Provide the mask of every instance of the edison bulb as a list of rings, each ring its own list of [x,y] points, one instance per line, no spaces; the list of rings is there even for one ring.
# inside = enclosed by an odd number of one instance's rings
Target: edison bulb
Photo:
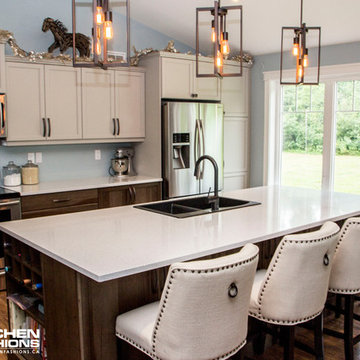
[[[304,67],[308,67],[309,63],[308,56],[308,49],[305,49],[305,51],[303,59],[303,65]]]
[[[211,31],[211,40],[214,44],[216,40],[215,26],[215,22],[216,21],[212,20],[211,25],[212,26]]]
[[[96,24],[100,25],[103,24],[104,20],[104,14],[102,6],[102,0],[97,0],[96,12],[95,16],[96,22]]]
[[[226,32],[224,32],[222,37],[223,39],[221,43],[221,51],[224,56],[225,56],[229,55],[230,51],[230,49],[228,39],[228,33]]]
[[[293,45],[292,52],[294,56],[299,56],[299,39],[300,38],[296,37],[294,39]]]
[[[223,56],[221,52],[219,51],[218,51],[216,59],[216,67],[217,65],[218,69],[221,69],[223,66]]]
[[[111,11],[107,11],[105,14],[104,31],[104,38],[108,40],[113,38],[113,34],[112,17],[112,13]]]

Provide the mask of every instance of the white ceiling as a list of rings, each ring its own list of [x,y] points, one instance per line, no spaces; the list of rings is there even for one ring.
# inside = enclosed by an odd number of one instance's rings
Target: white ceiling
[[[300,0],[222,0],[221,5],[228,5],[241,4],[243,8],[243,49],[254,55],[276,52],[280,52],[281,26],[298,26],[300,13]],[[131,17],[138,21],[188,45],[195,49],[195,7],[206,7],[213,6],[213,0],[130,0],[131,10]],[[322,36],[322,45],[326,45],[360,41],[359,21],[360,11],[360,0],[304,0],[304,20],[308,26],[321,26]]]

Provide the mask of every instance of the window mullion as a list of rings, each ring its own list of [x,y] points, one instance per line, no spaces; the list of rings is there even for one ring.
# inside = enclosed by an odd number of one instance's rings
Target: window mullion
[[[324,115],[324,119],[323,150],[323,158],[322,181],[322,189],[327,190],[332,190],[334,182],[334,166],[335,158],[336,140],[335,142],[336,134],[336,121],[335,117],[336,97],[336,82],[334,81],[328,80],[324,82],[325,84]]]

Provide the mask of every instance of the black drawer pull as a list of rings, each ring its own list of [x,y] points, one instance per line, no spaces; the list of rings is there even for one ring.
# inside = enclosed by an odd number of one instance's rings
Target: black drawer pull
[[[53,203],[59,203],[68,202],[72,199],[53,199],[53,201],[52,199]]]

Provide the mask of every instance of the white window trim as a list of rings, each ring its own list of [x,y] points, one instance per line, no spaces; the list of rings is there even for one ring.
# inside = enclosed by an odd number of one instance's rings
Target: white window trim
[[[280,114],[281,98],[280,71],[269,71],[263,73],[264,79],[265,96],[264,103],[264,142],[263,185],[276,185],[280,183],[282,139],[281,131],[281,118]],[[320,72],[320,82],[325,84],[324,123],[322,185],[323,189],[332,189],[333,185],[335,140],[335,100],[336,81],[360,80],[360,63],[354,63],[352,64],[346,64],[327,66],[322,66]],[[283,70],[283,80],[290,79],[294,70]],[[318,68],[310,68],[306,70],[311,74],[315,74]]]

